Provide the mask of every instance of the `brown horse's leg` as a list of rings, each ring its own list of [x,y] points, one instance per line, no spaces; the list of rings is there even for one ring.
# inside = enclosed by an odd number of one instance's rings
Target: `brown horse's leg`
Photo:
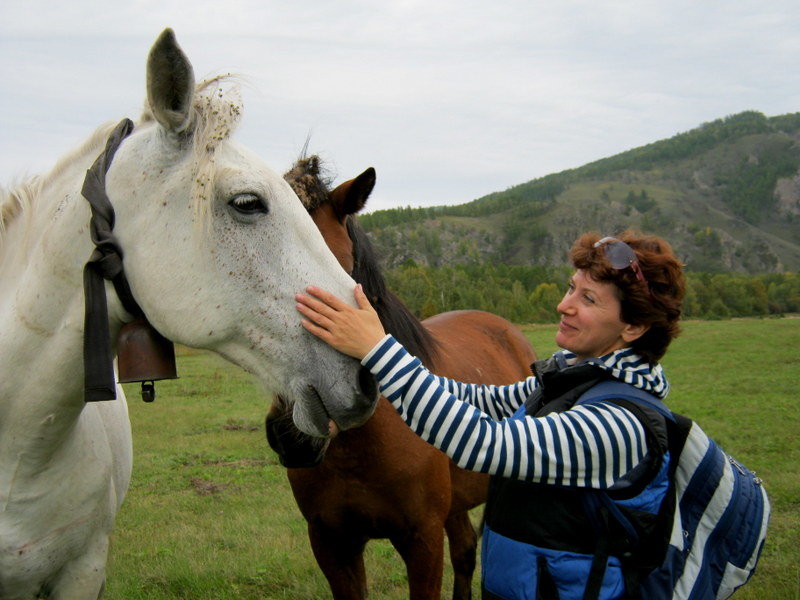
[[[311,546],[318,564],[328,581],[334,600],[364,600],[367,596],[366,577],[363,554],[366,543],[366,538],[322,525],[309,523],[308,529]]]
[[[408,576],[410,600],[440,600],[442,577],[443,573],[444,531],[440,522],[429,527],[390,537],[391,542],[405,562]]]
[[[454,572],[453,600],[470,600],[472,579],[476,564],[477,534],[470,520],[468,511],[462,511],[450,515],[445,524],[445,528],[449,542],[451,561]]]

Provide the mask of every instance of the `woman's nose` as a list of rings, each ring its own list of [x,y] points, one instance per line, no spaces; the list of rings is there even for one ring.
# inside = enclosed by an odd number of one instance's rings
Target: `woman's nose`
[[[571,310],[572,306],[568,294],[566,294],[559,303],[556,307],[557,312],[560,314],[567,314]]]

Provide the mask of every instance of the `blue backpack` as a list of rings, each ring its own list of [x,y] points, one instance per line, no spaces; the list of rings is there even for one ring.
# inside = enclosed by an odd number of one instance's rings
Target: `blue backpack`
[[[623,400],[618,403],[634,410],[637,405],[654,410],[665,418],[670,458],[670,492],[676,501],[665,505],[672,506],[670,539],[656,542],[668,544],[662,565],[646,575],[639,583],[641,597],[648,600],[723,600],[730,597],[736,589],[746,583],[754,571],[765,540],[770,512],[770,505],[761,479],[727,454],[690,419],[672,412],[655,396],[618,381],[605,381],[594,386],[579,398],[578,403]],[[639,418],[647,429],[647,419]],[[617,513],[616,518],[625,519]]]

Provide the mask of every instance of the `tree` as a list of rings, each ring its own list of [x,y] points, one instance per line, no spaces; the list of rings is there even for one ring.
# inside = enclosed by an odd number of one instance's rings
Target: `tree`
[[[533,310],[533,321],[538,322],[558,322],[559,316],[556,307],[561,300],[563,293],[555,283],[541,283],[535,289],[528,299]]]

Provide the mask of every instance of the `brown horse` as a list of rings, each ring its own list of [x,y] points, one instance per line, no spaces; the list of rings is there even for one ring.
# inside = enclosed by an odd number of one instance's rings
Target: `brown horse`
[[[307,521],[312,550],[337,600],[361,600],[367,592],[363,553],[367,540],[387,537],[406,563],[411,600],[439,600],[442,580],[444,531],[448,536],[454,580],[453,598],[463,600],[471,598],[471,581],[476,562],[477,535],[467,512],[486,501],[488,477],[459,469],[447,456],[422,440],[409,429],[385,398],[381,399],[373,417],[362,427],[342,432],[329,442],[303,436],[294,428],[285,404],[277,397],[267,416],[267,437],[288,470],[288,477],[300,510]],[[465,382],[507,384],[528,376],[536,354],[521,331],[506,319],[481,311],[456,311],[441,314],[419,322],[386,286],[367,236],[352,217],[362,209],[375,184],[375,171],[371,168],[328,193],[326,182],[320,177],[318,158],[302,159],[285,177],[300,196],[339,262],[365,289],[386,328],[434,373]]]

